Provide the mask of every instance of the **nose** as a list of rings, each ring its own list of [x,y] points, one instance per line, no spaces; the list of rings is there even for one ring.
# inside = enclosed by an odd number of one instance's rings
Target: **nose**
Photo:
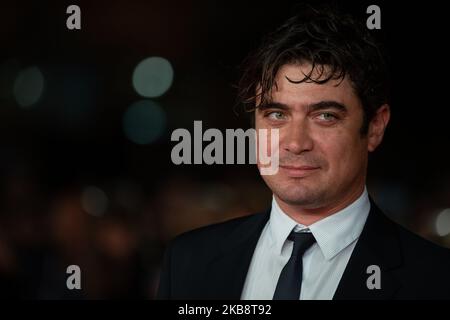
[[[314,145],[313,140],[311,136],[310,128],[308,124],[305,120],[300,120],[291,123],[286,129],[285,133],[283,138],[284,142],[283,146],[284,150],[294,154],[300,154],[304,152],[311,151]]]

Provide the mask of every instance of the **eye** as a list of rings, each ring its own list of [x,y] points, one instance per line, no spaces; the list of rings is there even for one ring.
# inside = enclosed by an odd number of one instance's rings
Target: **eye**
[[[265,115],[268,118],[272,120],[283,120],[285,116],[282,112],[278,111],[272,111],[274,112],[270,112]]]
[[[319,119],[321,120],[328,121],[332,121],[337,119],[337,115],[336,117],[334,114],[326,112],[319,114]]]

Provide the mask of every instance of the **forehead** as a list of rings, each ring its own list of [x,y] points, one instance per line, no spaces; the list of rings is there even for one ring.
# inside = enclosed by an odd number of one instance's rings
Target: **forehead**
[[[360,101],[350,81],[347,76],[343,79],[331,79],[325,83],[321,84],[310,82],[297,83],[303,79],[311,72],[312,64],[289,64],[281,67],[278,71],[275,78],[276,86],[273,87],[271,93],[271,101],[282,103],[292,107],[298,107],[322,101],[335,101],[351,108],[360,106]],[[321,71],[318,67],[313,71],[311,77],[314,79],[321,80],[327,76],[328,69],[325,66],[324,71],[321,77]]]

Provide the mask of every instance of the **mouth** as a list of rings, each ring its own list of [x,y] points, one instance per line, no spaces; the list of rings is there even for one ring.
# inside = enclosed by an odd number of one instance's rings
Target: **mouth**
[[[284,165],[280,165],[279,168],[283,170],[288,176],[300,178],[305,177],[313,173],[318,172],[316,171],[320,169],[320,167],[308,166],[298,166]]]

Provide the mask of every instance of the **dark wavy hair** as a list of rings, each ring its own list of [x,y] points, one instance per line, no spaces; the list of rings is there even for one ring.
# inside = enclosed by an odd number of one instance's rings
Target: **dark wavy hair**
[[[278,70],[284,65],[294,63],[310,63],[312,67],[310,72],[299,82],[311,82],[322,84],[332,79],[342,81],[347,75],[364,109],[364,119],[361,134],[367,133],[369,123],[378,108],[389,101],[388,69],[384,54],[380,46],[363,23],[359,22],[349,15],[341,13],[335,6],[314,6],[309,5],[303,7],[299,14],[290,18],[274,32],[268,35],[258,49],[247,57],[241,67],[242,75],[237,85],[238,93],[238,102],[243,106],[245,111],[252,112],[257,108],[257,100],[260,99],[260,104],[270,101],[271,97],[270,93],[272,88],[276,85],[275,80]]]

